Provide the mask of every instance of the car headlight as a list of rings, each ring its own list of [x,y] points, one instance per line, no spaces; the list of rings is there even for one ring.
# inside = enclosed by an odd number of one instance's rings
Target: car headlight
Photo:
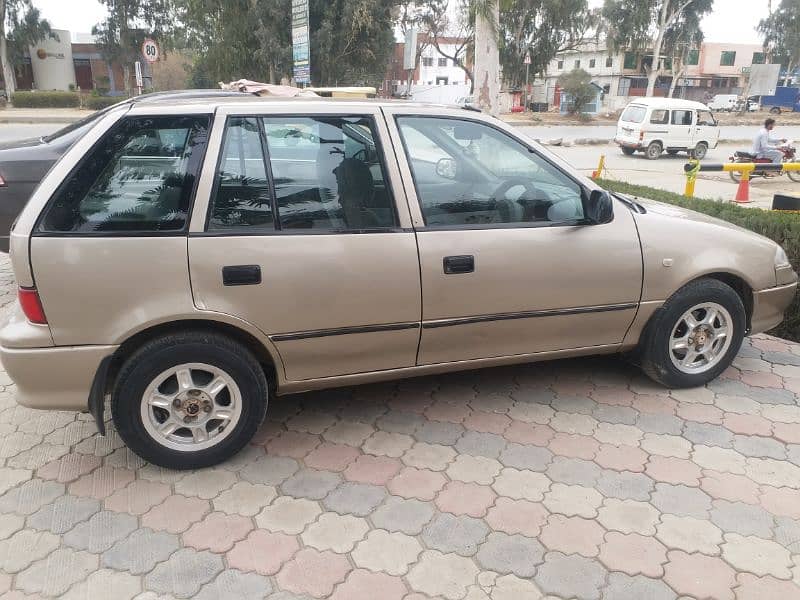
[[[774,260],[775,264],[775,268],[783,268],[791,265],[791,264],[787,255],[783,248],[779,246],[777,246]]]

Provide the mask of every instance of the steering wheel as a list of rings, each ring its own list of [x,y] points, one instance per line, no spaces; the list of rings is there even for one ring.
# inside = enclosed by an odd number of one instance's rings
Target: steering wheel
[[[523,217],[524,207],[519,203],[506,198],[506,194],[512,189],[516,187],[523,187],[524,191],[516,200],[527,198],[533,201],[536,197],[538,190],[529,179],[521,177],[512,177],[502,182],[494,192],[493,197],[495,200],[497,209],[502,221],[506,223],[520,221]]]

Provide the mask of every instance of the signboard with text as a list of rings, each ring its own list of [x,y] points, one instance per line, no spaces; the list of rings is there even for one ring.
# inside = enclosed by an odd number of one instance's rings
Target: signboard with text
[[[308,0],[292,0],[292,34],[293,74],[294,78],[297,83],[310,83],[310,60],[309,37],[309,15]]]

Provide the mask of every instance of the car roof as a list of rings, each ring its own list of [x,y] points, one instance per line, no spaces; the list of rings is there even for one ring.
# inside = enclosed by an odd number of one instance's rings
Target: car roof
[[[251,94],[244,94],[222,95],[211,94],[207,96],[202,95],[195,97],[168,97],[154,98],[146,104],[155,107],[160,105],[172,107],[178,106],[216,108],[226,106],[252,105],[295,106],[299,105],[310,106],[329,106],[334,103],[344,106],[364,106],[373,107],[377,106],[426,108],[441,109],[445,108],[463,110],[463,108],[453,104],[413,102],[400,99],[327,98],[323,97],[298,97],[292,98],[272,96],[255,96]]]
[[[674,108],[686,108],[707,109],[708,107],[703,103],[694,101],[675,98],[643,97],[631,101],[628,105],[642,105],[651,107]]]

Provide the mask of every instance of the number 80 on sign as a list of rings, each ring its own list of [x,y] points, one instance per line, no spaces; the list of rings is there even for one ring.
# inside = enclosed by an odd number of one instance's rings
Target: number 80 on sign
[[[142,54],[145,60],[151,63],[153,63],[157,61],[159,57],[159,48],[157,44],[154,40],[150,39],[145,39],[142,44]]]

